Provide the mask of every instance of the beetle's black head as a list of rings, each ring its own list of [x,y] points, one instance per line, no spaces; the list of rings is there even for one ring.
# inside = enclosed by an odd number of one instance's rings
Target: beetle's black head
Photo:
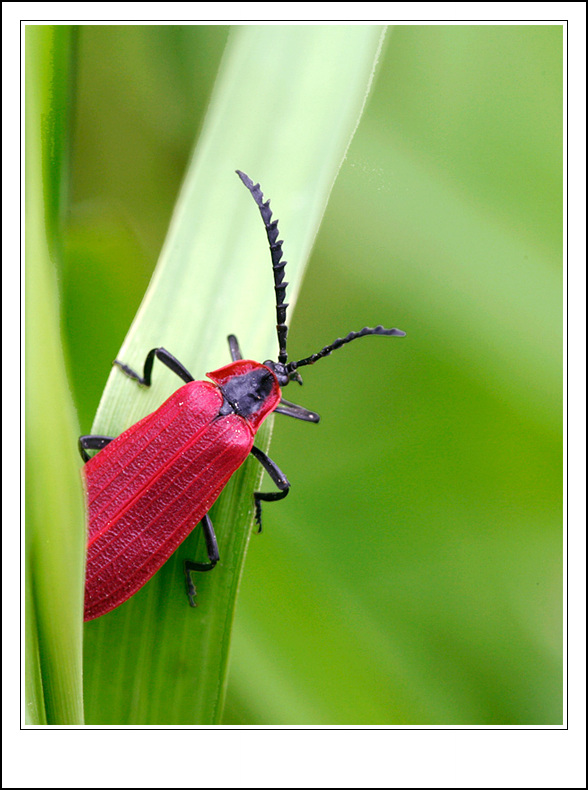
[[[288,372],[288,366],[279,362],[274,362],[271,360],[267,360],[262,364],[272,370],[281,388],[285,386],[292,380],[295,380],[302,385],[302,379],[296,371],[292,372]]]

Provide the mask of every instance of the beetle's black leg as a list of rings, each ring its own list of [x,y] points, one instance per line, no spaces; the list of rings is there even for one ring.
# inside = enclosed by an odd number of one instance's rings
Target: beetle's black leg
[[[229,335],[227,339],[228,339],[229,347],[232,361],[237,361],[243,359],[242,352],[241,352],[237,338],[233,335]]]
[[[305,408],[281,398],[279,404],[274,411],[291,417],[305,421],[309,421],[315,423],[317,423],[321,420],[319,415],[306,409]]]
[[[125,364],[118,360],[114,360],[113,364],[118,366],[126,375],[135,380],[140,384],[148,387],[151,386],[151,381],[154,358],[156,357],[186,383],[194,381],[193,377],[185,367],[168,351],[164,347],[152,349],[147,355],[144,365],[144,369],[143,376],[141,376]]]
[[[92,449],[99,450],[103,449],[106,445],[112,441],[114,437],[111,437],[99,435],[83,435],[79,437],[78,444],[79,451],[84,463],[90,460],[90,457],[85,450]]]
[[[290,488],[290,483],[286,477],[275,463],[262,451],[254,445],[251,450],[251,454],[257,459],[268,473],[272,480],[280,490],[277,492],[254,492],[255,510],[255,519],[258,526],[258,534],[262,532],[261,515],[261,501],[276,501],[282,499],[287,496]]]
[[[186,588],[191,606],[196,607],[195,599],[197,592],[191,576],[192,571],[204,572],[212,570],[219,560],[219,555],[217,542],[211,519],[207,513],[201,521],[209,559],[209,563],[199,563],[189,560],[185,560],[184,565],[184,569],[186,581]]]

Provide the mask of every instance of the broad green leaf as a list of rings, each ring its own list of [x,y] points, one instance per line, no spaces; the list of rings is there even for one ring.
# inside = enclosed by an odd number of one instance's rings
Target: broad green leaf
[[[26,281],[26,557],[26,720],[28,724],[83,724],[82,685],[82,606],[85,534],[81,484],[75,447],[78,430],[66,376],[61,333],[56,271],[62,251],[62,228],[61,211],[67,177],[72,52],[74,32],[70,26],[27,25],[25,37],[26,133]]]
[[[156,272],[118,357],[139,370],[148,350],[161,345],[170,350],[197,378],[229,361],[226,336],[236,332],[246,357],[262,360],[276,355],[273,289],[267,243],[257,208],[233,171],[238,168],[260,183],[280,222],[290,283],[289,300],[292,305],[333,183],[363,107],[383,37],[383,28],[376,26],[251,26],[232,29],[205,122],[182,186]],[[221,561],[215,570],[198,580],[198,610],[186,606],[181,568],[182,559],[203,555],[202,541],[197,529],[159,573],[132,600],[86,627],[86,697],[88,722],[103,724],[199,724],[220,722],[235,601],[251,527],[252,493],[259,485],[260,471],[251,458],[232,480],[211,514],[220,545]],[[116,369],[112,371],[91,432],[114,436],[155,408],[178,386],[178,380],[166,369],[158,365],[150,391],[136,387]],[[257,445],[268,446],[269,430],[263,430]]]

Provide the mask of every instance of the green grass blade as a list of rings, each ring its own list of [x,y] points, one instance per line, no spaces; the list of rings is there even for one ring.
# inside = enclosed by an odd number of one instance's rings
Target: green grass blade
[[[74,444],[78,431],[65,371],[59,323],[59,303],[55,270],[61,251],[60,210],[66,171],[72,45],[74,33],[70,26],[31,26],[26,27],[26,314],[27,318],[26,339],[26,593],[27,613],[25,635],[26,672],[25,677],[26,720],[28,724],[83,724],[82,683],[82,601],[84,562],[84,522],[82,494]]]
[[[246,356],[262,360],[276,355],[273,293],[267,244],[256,206],[233,171],[239,167],[260,183],[280,222],[290,283],[289,302],[293,301],[336,174],[360,116],[382,40],[383,28],[375,26],[246,26],[232,31],[201,136],[187,174],[155,275],[118,357],[139,369],[149,348],[164,345],[199,378],[229,361],[225,336],[236,331]],[[259,466],[249,460],[233,478],[212,513],[222,559],[214,572],[198,578],[199,609],[193,610],[186,605],[181,567],[184,558],[202,556],[203,548],[197,529],[157,575],[129,603],[86,626],[85,690],[88,722],[99,724],[217,724],[221,716],[234,605],[251,528],[252,492],[259,484]],[[92,431],[114,436],[155,408],[179,385],[176,377],[158,365],[152,389],[140,390],[116,370],[111,373]],[[262,448],[269,444],[269,427],[256,442]]]

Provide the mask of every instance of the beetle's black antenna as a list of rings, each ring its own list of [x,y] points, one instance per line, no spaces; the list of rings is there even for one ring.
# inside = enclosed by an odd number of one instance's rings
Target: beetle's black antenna
[[[283,241],[278,239],[278,220],[272,220],[272,213],[269,207],[270,200],[265,201],[259,183],[255,184],[243,171],[235,170],[241,180],[251,193],[260,211],[266,229],[271,255],[276,298],[277,334],[279,349],[278,361],[284,365],[287,361],[286,341],[288,329],[286,325],[286,312],[288,304],[284,302],[288,283],[283,281],[287,262],[282,260],[282,247]]]
[[[286,364],[286,370],[290,378],[299,367],[313,364],[320,359],[329,355],[335,350],[352,341],[358,338],[370,335],[377,335],[402,337],[407,334],[403,331],[395,328],[387,329],[380,325],[374,328],[365,327],[357,332],[350,332],[346,337],[337,339],[331,344],[307,358]]]

